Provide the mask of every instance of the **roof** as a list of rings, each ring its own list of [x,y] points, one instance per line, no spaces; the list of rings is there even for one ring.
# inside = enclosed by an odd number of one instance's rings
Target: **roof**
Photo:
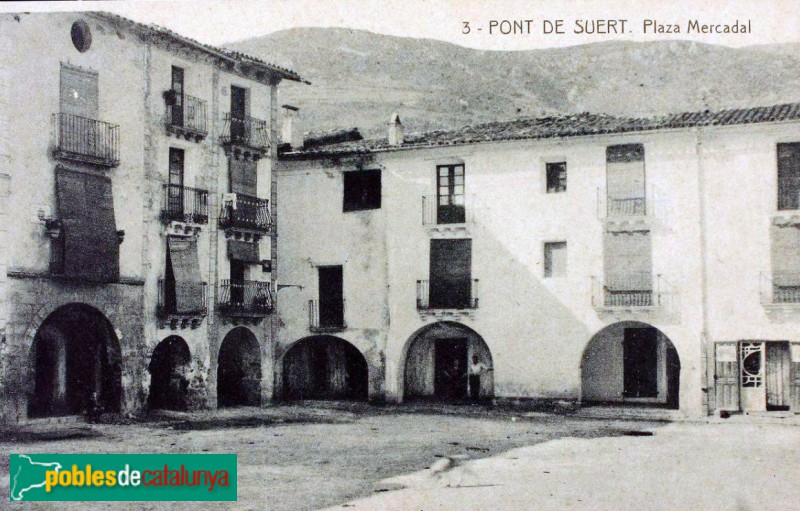
[[[263,71],[284,79],[310,84],[295,72],[286,68],[271,64],[252,56],[239,52],[204,44],[163,27],[153,24],[146,24],[137,22],[119,15],[107,12],[93,12],[86,13],[106,20],[112,23],[121,23],[132,29],[143,32],[148,35],[167,38],[176,43],[191,47],[214,57],[233,63],[244,64],[254,68],[258,71]]]
[[[791,103],[771,106],[724,110],[715,112],[707,111],[680,113],[644,118],[618,117],[602,114],[585,113],[484,123],[455,130],[440,130],[406,135],[403,145],[391,146],[386,138],[320,145],[282,155],[288,159],[301,159],[337,155],[392,151],[455,145],[462,145],[514,140],[527,140],[649,131],[653,130],[748,124],[800,120],[800,103]]]

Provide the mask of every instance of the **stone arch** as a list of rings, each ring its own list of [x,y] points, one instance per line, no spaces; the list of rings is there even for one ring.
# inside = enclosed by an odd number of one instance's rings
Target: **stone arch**
[[[679,405],[680,367],[680,358],[674,345],[667,335],[657,328],[641,321],[623,321],[606,326],[594,335],[587,344],[581,359],[581,402],[587,404],[619,403],[629,405],[664,407],[677,409]]]
[[[402,379],[404,399],[430,399],[448,401],[460,401],[466,399],[471,393],[470,383],[467,377],[467,366],[476,356],[486,367],[480,378],[478,397],[485,400],[494,396],[493,358],[488,345],[480,335],[468,326],[456,322],[443,321],[422,327],[410,336],[406,343],[402,365]]]
[[[217,402],[219,407],[240,406],[261,406],[261,381],[262,375],[260,346],[255,335],[247,327],[236,327],[228,332],[220,345],[217,361]]]
[[[286,399],[333,399],[364,400],[368,399],[369,379],[369,370],[367,361],[363,353],[351,343],[341,338],[328,335],[318,335],[301,339],[292,344],[285,353],[282,364],[283,381],[282,396]]]
[[[29,362],[32,378],[33,390],[28,403],[28,417],[43,417],[82,414],[115,413],[120,411],[122,396],[120,343],[111,323],[101,311],[85,303],[70,303],[56,308],[42,320],[32,337]]]
[[[151,381],[148,399],[148,404],[151,409],[185,410],[187,407],[188,373],[191,361],[191,356],[189,347],[185,340],[179,336],[173,335],[161,341],[153,351],[148,368],[151,376]]]

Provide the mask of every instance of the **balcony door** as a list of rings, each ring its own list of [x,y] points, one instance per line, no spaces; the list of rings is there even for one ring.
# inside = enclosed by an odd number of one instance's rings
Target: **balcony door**
[[[181,221],[183,220],[184,210],[183,206],[184,202],[183,193],[184,195],[184,150],[170,147],[169,152],[169,172],[168,211],[171,219]]]
[[[62,64],[60,76],[60,113],[92,119],[98,119],[98,73],[68,66]]]
[[[653,398],[658,396],[658,331],[654,328],[624,328],[623,345],[624,397],[632,398]]]
[[[176,66],[172,66],[171,89],[175,95],[175,101],[171,108],[172,116],[171,121],[174,126],[184,126],[184,69]]]
[[[246,136],[246,120],[247,112],[247,89],[231,85],[231,105],[230,109],[231,123],[230,127],[231,141],[238,142],[245,140]]]
[[[336,326],[340,326],[344,324],[343,282],[343,270],[342,266],[326,266],[318,268],[319,288],[319,325],[323,327],[327,326],[331,327]]]
[[[430,247],[430,266],[429,303],[432,308],[468,308],[471,300],[471,239],[432,239]]]
[[[443,165],[437,167],[437,223],[442,224],[465,223],[465,188],[464,184],[465,174],[465,168],[463,164],[458,165]]]
[[[230,259],[230,288],[231,304],[243,304],[244,300],[245,270],[245,262],[240,260]]]

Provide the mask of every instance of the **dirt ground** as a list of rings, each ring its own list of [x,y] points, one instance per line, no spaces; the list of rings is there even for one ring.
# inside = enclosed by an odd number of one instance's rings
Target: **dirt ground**
[[[580,419],[554,414],[522,414],[518,411],[476,406],[409,405],[376,407],[364,404],[306,403],[265,409],[247,408],[188,414],[175,413],[163,414],[130,424],[72,424],[32,426],[0,435],[0,446],[4,455],[0,464],[0,499],[8,503],[9,480],[8,453],[238,453],[238,503],[203,503],[203,509],[258,510],[307,510],[332,506],[393,489],[378,483],[384,479],[424,469],[442,457],[467,460],[492,456],[511,449],[565,437],[588,438],[629,434],[659,425],[655,423]],[[12,508],[30,510],[131,510],[195,510],[197,503],[111,503],[15,503]]]

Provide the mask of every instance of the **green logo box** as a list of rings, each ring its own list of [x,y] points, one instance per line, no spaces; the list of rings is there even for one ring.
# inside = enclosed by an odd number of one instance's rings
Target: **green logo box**
[[[237,454],[10,454],[10,501],[237,501]]]

